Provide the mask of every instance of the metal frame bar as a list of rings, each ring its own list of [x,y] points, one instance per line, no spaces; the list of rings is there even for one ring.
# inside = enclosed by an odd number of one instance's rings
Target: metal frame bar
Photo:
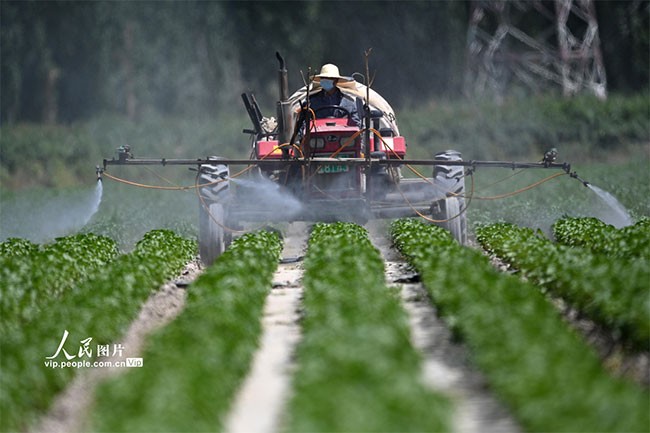
[[[473,168],[482,167],[493,167],[517,169],[524,168],[531,168],[562,169],[569,174],[571,167],[569,163],[498,161],[470,160],[456,161],[430,159],[432,160],[380,159],[352,158],[339,159],[334,158],[290,159],[177,159],[154,158],[128,158],[124,159],[103,159],[104,170],[109,165],[141,166],[146,165],[214,165],[218,164],[231,165],[257,165],[269,167],[285,167],[289,165],[303,166],[333,164],[356,166],[370,166],[374,164],[388,166],[416,165],[427,166],[461,166]]]

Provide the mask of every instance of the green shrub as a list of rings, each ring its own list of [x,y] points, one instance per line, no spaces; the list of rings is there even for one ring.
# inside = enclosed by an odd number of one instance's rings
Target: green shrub
[[[0,244],[0,257],[5,258],[5,257],[28,256],[32,253],[38,250],[38,245],[28,240],[14,237],[15,238],[9,238]]]
[[[410,144],[409,156],[413,158],[431,158],[435,153],[451,148],[461,151],[466,159],[508,160],[535,157],[541,157],[544,151],[551,147],[557,147],[563,156],[582,161],[611,156],[613,152],[623,149],[630,143],[646,143],[650,137],[650,125],[647,121],[650,111],[650,103],[644,94],[632,97],[612,95],[604,102],[588,95],[566,98],[551,96],[541,96],[523,99],[519,98],[508,98],[500,104],[490,101],[441,101],[423,108],[419,107],[397,113],[401,132]]]
[[[21,124],[2,127],[0,137],[0,182],[5,188],[16,190],[39,186],[60,188],[88,184],[95,179],[94,167],[105,158],[110,159],[115,156],[115,149],[128,143],[136,156],[168,158],[198,158],[213,155],[244,158],[249,154],[249,137],[241,133],[242,128],[249,125],[244,109],[238,107],[233,113],[225,113],[217,118],[174,118],[153,115],[145,116],[135,122],[119,116],[100,116],[86,122],[63,125]],[[145,170],[130,170],[139,177],[154,181],[161,181]]]

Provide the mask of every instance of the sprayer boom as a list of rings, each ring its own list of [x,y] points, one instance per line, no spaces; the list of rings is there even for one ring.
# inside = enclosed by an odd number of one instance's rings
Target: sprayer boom
[[[273,159],[218,159],[219,164],[228,165],[254,165],[272,169],[293,166],[322,165],[335,163],[344,166],[391,166],[396,167],[404,165],[419,166],[459,166],[474,169],[481,167],[485,167],[519,169],[534,168],[560,169],[570,174],[571,164],[565,163],[526,162],[508,161],[464,160],[455,161],[443,160],[421,160],[368,158],[338,158],[314,157],[312,158]],[[130,166],[159,165],[163,166],[172,165],[184,165],[193,166],[210,165],[215,163],[215,159],[209,158],[186,159],[148,158],[123,158],[119,159],[103,159],[104,170],[110,165],[125,165]]]

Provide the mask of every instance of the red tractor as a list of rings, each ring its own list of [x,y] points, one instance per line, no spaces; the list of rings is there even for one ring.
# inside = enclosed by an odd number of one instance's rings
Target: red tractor
[[[232,232],[241,228],[241,222],[306,221],[351,221],[364,223],[370,219],[427,215],[450,230],[459,242],[466,242],[466,220],[464,212],[464,170],[462,165],[448,166],[443,161],[461,161],[459,152],[449,151],[438,154],[431,178],[404,179],[401,173],[407,149],[406,140],[399,132],[394,111],[380,95],[353,79],[337,84],[343,93],[363,102],[364,127],[360,127],[352,118],[352,113],[340,106],[325,106],[313,111],[309,104],[309,95],[322,90],[317,82],[312,82],[289,97],[286,70],[283,59],[278,54],[280,93],[277,114],[278,122],[264,118],[253,95],[243,94],[242,98],[254,128],[244,131],[252,135],[252,152],[245,180],[239,179],[228,169],[232,163],[222,160],[200,166],[200,181],[202,194],[200,240],[202,257],[209,263],[226,248]],[[343,117],[320,118],[320,109],[343,112]]]
[[[211,264],[227,247],[234,234],[246,229],[245,224],[302,221],[351,221],[363,224],[370,219],[418,216],[447,228],[460,243],[466,243],[467,231],[465,211],[465,169],[473,170],[477,164],[512,168],[531,167],[570,169],[568,164],[556,164],[551,158],[539,163],[522,163],[491,161],[463,161],[459,152],[451,150],[438,153],[429,160],[406,160],[407,142],[400,134],[392,107],[375,91],[352,79],[337,85],[342,92],[359,101],[361,124],[353,120],[351,114],[341,106],[320,107],[344,113],[343,117],[321,118],[310,106],[309,97],[322,89],[313,81],[289,96],[287,72],[283,58],[277,53],[280,97],[277,106],[277,119],[265,118],[252,94],[243,94],[242,99],[254,127],[243,131],[251,136],[251,158],[239,160],[210,157],[203,159],[140,159],[132,157],[129,149],[121,148],[117,159],[104,160],[104,165],[181,164],[197,166],[200,209],[199,240],[201,259],[206,264]],[[420,174],[422,167],[429,167],[429,177]],[[244,167],[236,171],[231,168],[236,166]]]

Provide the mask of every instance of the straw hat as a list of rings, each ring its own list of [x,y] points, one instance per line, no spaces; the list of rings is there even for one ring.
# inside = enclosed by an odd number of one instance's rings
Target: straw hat
[[[339,69],[336,65],[332,64],[326,64],[322,66],[319,74],[314,77],[316,82],[320,81],[320,78],[338,79],[339,80],[351,81],[353,77],[345,77],[340,75]]]

